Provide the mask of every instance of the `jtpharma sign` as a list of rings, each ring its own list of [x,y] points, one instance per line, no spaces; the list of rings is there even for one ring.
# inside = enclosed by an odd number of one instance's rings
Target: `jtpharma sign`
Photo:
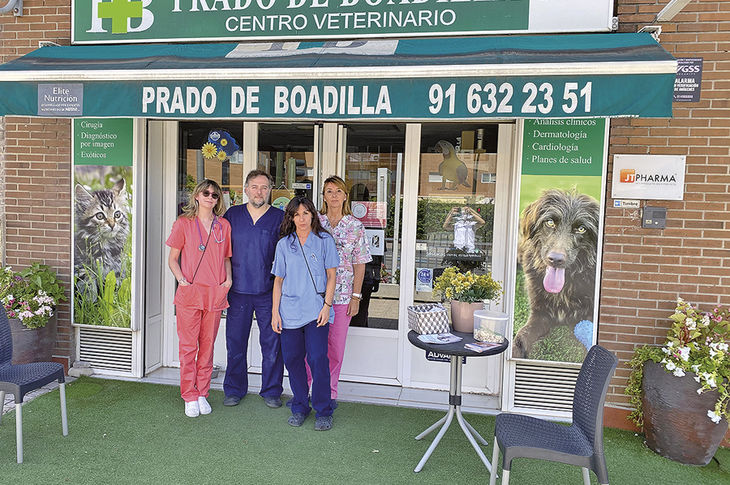
[[[650,155],[614,154],[612,185],[612,198],[621,198],[651,200],[682,200],[683,196],[686,155]]]
[[[573,32],[610,31],[613,0],[275,0],[74,0],[72,4],[73,16],[72,43],[123,43],[153,41],[238,40],[247,39],[401,37],[460,34]]]

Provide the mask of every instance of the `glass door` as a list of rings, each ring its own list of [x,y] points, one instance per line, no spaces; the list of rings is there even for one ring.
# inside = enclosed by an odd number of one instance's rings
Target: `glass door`
[[[405,124],[356,123],[340,126],[338,151],[340,158],[337,169],[347,184],[352,214],[364,224],[373,261],[367,264],[362,290],[363,296],[359,312],[351,321],[342,373],[342,379],[349,380],[378,382],[382,379],[396,379],[398,375],[398,335],[400,284],[400,268],[402,245],[401,231],[403,203],[403,166],[405,147]],[[322,173],[323,178],[331,174]]]
[[[243,188],[244,173],[242,152],[243,140],[243,126],[241,122],[227,121],[193,121],[178,123],[178,147],[175,190],[176,217],[182,214],[183,208],[189,201],[190,195],[198,183],[207,178],[216,181],[222,188],[225,208],[242,203],[244,195]],[[224,311],[214,348],[214,365],[223,368],[226,363],[225,330],[225,313]],[[172,351],[168,353],[171,359],[170,365],[178,366],[178,340],[177,333],[174,328],[166,332]],[[165,261],[163,271],[169,272]],[[169,296],[170,302],[177,286]]]
[[[414,303],[441,302],[444,296],[434,291],[434,281],[448,268],[455,268],[462,273],[470,272],[477,275],[491,273],[494,263],[495,200],[497,196],[498,124],[430,123],[421,125],[420,167],[418,185],[415,255],[415,274]],[[411,377],[414,382],[425,383],[436,382],[435,376],[446,375],[448,368],[444,363],[427,361],[421,356],[416,357],[411,368]],[[481,359],[470,359],[465,369],[464,386],[483,392],[487,386],[487,372]],[[489,369],[490,374],[498,374],[498,365],[495,370]],[[449,302],[445,302],[446,309],[450,310]]]

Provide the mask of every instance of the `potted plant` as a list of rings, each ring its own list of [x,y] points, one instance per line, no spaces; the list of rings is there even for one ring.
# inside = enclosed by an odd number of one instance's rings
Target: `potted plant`
[[[501,283],[493,279],[491,274],[476,275],[470,271],[462,272],[456,267],[451,266],[445,269],[443,273],[434,280],[434,290],[445,299],[451,300],[451,316],[454,330],[462,332],[473,332],[473,315],[475,310],[482,309],[487,301],[498,301],[502,293]]]
[[[644,430],[648,446],[661,455],[685,464],[702,465],[709,463],[728,429],[730,390],[730,309],[718,307],[709,312],[703,312],[679,298],[674,313],[669,317],[672,322],[665,344],[661,347],[644,346],[636,349],[630,364],[632,369],[626,392],[636,410],[628,417]]]
[[[13,364],[50,360],[56,337],[56,323],[55,310],[58,303],[65,299],[64,289],[53,270],[49,266],[36,263],[17,273],[9,265],[0,269],[0,300],[10,321],[11,332],[13,340]]]

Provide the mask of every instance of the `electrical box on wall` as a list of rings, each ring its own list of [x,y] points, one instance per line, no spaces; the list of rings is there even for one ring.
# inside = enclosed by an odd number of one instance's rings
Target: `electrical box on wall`
[[[662,207],[657,207],[645,206],[643,210],[642,224],[642,228],[664,229],[666,224],[666,208]]]

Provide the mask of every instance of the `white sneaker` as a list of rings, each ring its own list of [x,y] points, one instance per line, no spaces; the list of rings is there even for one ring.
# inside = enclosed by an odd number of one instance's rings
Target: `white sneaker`
[[[197,403],[199,409],[199,413],[203,415],[206,415],[211,413],[212,409],[206,398],[202,396],[199,396]]]
[[[191,417],[195,417],[199,416],[200,412],[198,401],[191,401],[189,402],[185,402],[185,412],[186,416]]]

